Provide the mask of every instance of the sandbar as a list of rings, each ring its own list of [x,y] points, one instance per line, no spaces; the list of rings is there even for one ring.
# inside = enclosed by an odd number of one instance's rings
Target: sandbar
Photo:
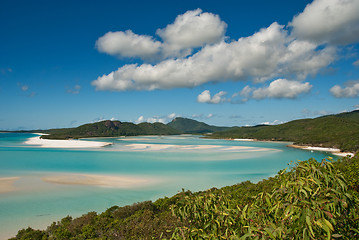
[[[16,180],[21,179],[18,177],[2,177],[4,178],[0,178],[0,193],[5,193],[10,192],[15,190],[14,183]]]
[[[23,143],[30,145],[37,145],[38,147],[47,148],[98,148],[110,145],[113,143],[105,142],[91,141],[77,140],[61,140],[43,139],[38,136],[36,137],[34,137],[30,138],[26,141]]]
[[[255,141],[255,139],[233,139],[233,141]]]
[[[341,152],[341,150],[336,148],[332,148],[316,147],[310,146],[292,145],[288,145],[288,147],[289,147],[306,150],[314,151],[318,151],[329,152],[333,154],[334,155],[344,157],[349,155],[351,157],[355,156],[354,155],[354,153],[348,152]]]
[[[62,175],[58,175],[46,176],[41,178],[44,182],[51,183],[61,184],[80,185],[88,185],[104,187],[115,188],[120,188],[125,189],[142,187],[154,184],[159,181],[153,178],[138,177],[130,176],[116,176],[106,175],[84,174],[64,174]]]

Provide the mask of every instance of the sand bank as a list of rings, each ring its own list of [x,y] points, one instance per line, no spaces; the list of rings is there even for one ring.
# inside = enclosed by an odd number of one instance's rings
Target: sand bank
[[[233,141],[255,141],[255,139],[233,139]]]
[[[63,175],[58,175],[42,177],[41,179],[45,182],[51,183],[62,184],[88,185],[104,187],[117,188],[126,188],[124,189],[131,188],[142,187],[150,185],[158,182],[158,180],[151,178],[138,177],[126,176],[116,176],[104,175],[82,174],[65,174]]]
[[[30,145],[38,145],[39,147],[48,148],[98,148],[110,145],[113,143],[105,142],[89,141],[79,140],[60,140],[42,139],[39,136],[30,138],[26,141],[23,143]]]
[[[8,177],[4,178],[0,178],[0,193],[4,193],[13,191],[15,190],[14,183],[15,181],[19,179],[19,177]]]
[[[346,152],[341,152],[341,150],[340,149],[332,148],[316,147],[308,146],[292,145],[288,145],[288,147],[290,147],[300,149],[314,151],[318,151],[329,152],[333,154],[334,155],[341,156],[343,157],[348,155],[352,157],[353,155],[354,157],[354,153]]]

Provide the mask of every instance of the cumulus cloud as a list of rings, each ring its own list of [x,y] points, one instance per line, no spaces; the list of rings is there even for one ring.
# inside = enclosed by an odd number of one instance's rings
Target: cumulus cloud
[[[221,82],[231,80],[237,81],[250,79],[256,82],[263,82],[278,75],[294,75],[304,79],[309,74],[313,74],[317,73],[319,69],[328,65],[334,60],[335,49],[331,48],[316,49],[308,43],[306,44],[302,41],[291,41],[284,26],[274,23],[267,28],[263,29],[251,36],[228,43],[224,41],[219,42],[215,44],[205,46],[195,54],[187,58],[171,59],[166,60],[154,65],[148,64],[139,65],[135,64],[125,65],[117,70],[97,78],[92,84],[98,90],[122,91],[129,90],[147,90],[181,88],[198,86],[208,82]]]
[[[278,79],[271,82],[268,86],[257,88],[248,86],[248,85],[244,87],[241,91],[233,94],[230,100],[231,103],[242,103],[247,101],[251,99],[255,99],[259,100],[267,98],[282,99],[282,98],[291,99],[296,99],[299,95],[307,93],[311,90],[312,86],[308,81],[303,83],[298,81],[283,79]]]
[[[185,56],[191,53],[192,48],[200,47],[206,44],[211,44],[216,43],[223,39],[228,25],[220,19],[219,16],[214,14],[205,12],[203,13],[201,9],[198,9],[193,11],[188,11],[182,15],[180,15],[176,18],[174,23],[168,25],[163,29],[158,29],[156,33],[162,38],[164,43],[163,48],[165,56]]]
[[[316,0],[307,5],[303,12],[293,18],[289,29],[275,22],[268,27],[261,29],[252,35],[235,40],[225,36],[227,24],[221,20],[219,16],[211,13],[204,12],[200,9],[189,11],[177,17],[174,22],[156,31],[159,40],[149,36],[135,34],[130,30],[123,32],[110,32],[106,34],[97,41],[98,50],[123,57],[139,57],[145,60],[157,57],[157,62],[138,64],[127,64],[110,73],[98,77],[92,84],[98,90],[118,91],[141,90],[149,91],[157,89],[190,88],[209,83],[232,81],[251,81],[255,83],[264,83],[269,80],[278,79],[294,79],[302,81],[309,75],[314,75],[329,65],[337,58],[338,48],[335,44],[349,44],[359,41],[359,2],[355,0]],[[237,93],[237,97],[242,96],[242,102],[255,97],[261,100],[261,96],[275,98],[293,98],[297,96],[294,90],[286,95],[282,92],[275,95],[271,89],[280,83],[278,81],[268,87],[253,89],[249,88],[241,90],[247,92]],[[309,83],[302,83],[298,81],[296,86],[304,92],[309,91],[311,87]],[[212,97],[207,93],[203,93],[199,101],[206,102],[213,102]],[[280,82],[285,85],[285,80]],[[291,86],[296,85],[292,81]],[[354,65],[358,65],[357,60]]]
[[[152,58],[160,52],[161,42],[155,40],[150,36],[134,34],[130,29],[126,31],[108,32],[97,40],[96,45],[97,49],[102,52],[112,55],[124,57],[138,57],[144,59],[148,59]]]
[[[322,43],[347,44],[354,43],[359,41],[359,1],[355,0],[316,0],[307,5],[303,12],[293,18],[292,22],[289,25],[293,27],[293,32],[294,36],[299,38]]]
[[[167,25],[165,28],[156,30],[156,34],[162,38],[162,42],[155,40],[152,36],[134,34],[131,30],[124,31],[108,32],[97,40],[96,45],[97,49],[101,52],[121,57],[142,58],[140,59],[146,60],[171,57],[183,57],[191,54],[193,48],[200,47],[206,44],[216,43],[223,39],[226,31],[227,24],[220,19],[219,16],[211,13],[204,12],[200,9],[192,11],[188,11],[182,15],[177,16],[174,23]]]
[[[143,122],[156,123],[154,122],[166,123],[170,121],[176,117],[178,117],[180,116],[175,113],[171,113],[171,114],[164,116],[155,116],[146,118],[142,115],[134,122],[137,124]]]
[[[339,86],[341,85],[336,85],[331,88],[330,91],[333,96],[337,98],[350,98],[359,97],[359,80],[355,80],[357,81],[349,81],[344,84],[346,86],[344,87]]]
[[[225,91],[221,91],[216,94],[215,94],[212,98],[209,90],[205,90],[200,94],[198,95],[197,100],[198,102],[202,103],[206,103],[217,104],[225,101],[226,99],[224,97],[227,93]]]
[[[252,98],[256,99],[273,98],[287,98],[292,99],[297,98],[299,94],[307,93],[311,90],[312,86],[307,82],[303,83],[296,81],[292,81],[284,79],[278,79],[272,82],[271,82],[269,86],[268,87],[264,87],[253,90],[252,94]]]

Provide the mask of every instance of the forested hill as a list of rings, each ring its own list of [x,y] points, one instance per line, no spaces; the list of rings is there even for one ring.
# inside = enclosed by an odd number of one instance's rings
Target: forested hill
[[[62,139],[96,137],[108,137],[125,136],[148,135],[171,135],[180,134],[180,132],[164,124],[160,123],[144,123],[136,124],[128,122],[112,121],[108,120],[104,121],[82,125],[75,128],[53,129],[42,131],[50,135],[43,135],[42,138],[51,139]]]
[[[248,138],[260,140],[290,141],[300,145],[308,145],[324,147],[333,147],[341,149],[343,151],[348,151],[355,152],[359,151],[359,110],[333,115],[329,115],[311,119],[306,119],[296,120],[282,124],[276,125],[263,125],[252,127],[235,127],[225,131],[213,133],[210,138]]]
[[[198,134],[211,133],[219,131],[223,131],[229,129],[229,127],[221,127],[209,125],[203,122],[201,122],[191,119],[179,117],[178,117],[174,119],[169,123],[167,125],[181,132],[186,133],[196,133]]]

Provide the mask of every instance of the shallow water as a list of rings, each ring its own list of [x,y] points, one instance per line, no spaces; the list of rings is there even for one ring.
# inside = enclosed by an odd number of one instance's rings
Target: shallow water
[[[29,138],[36,135],[24,133],[0,133],[0,178],[9,177],[21,177],[14,182],[13,191],[0,194],[0,239],[16,235],[17,230],[25,227],[42,228],[68,215],[76,217],[91,211],[101,212],[114,205],[125,205],[147,200],[155,200],[161,197],[174,195],[183,188],[193,191],[203,190],[213,187],[217,188],[247,180],[255,182],[274,175],[280,170],[286,168],[289,161],[304,160],[312,157],[318,159],[333,155],[329,153],[305,151],[286,147],[287,143],[259,142],[244,142],[221,140],[203,139],[197,136],[170,136],[162,137],[154,136],[138,137],[86,139],[90,141],[104,141],[113,143],[113,145],[98,149],[48,149],[22,144]],[[131,185],[124,187],[109,187],[73,184],[50,183],[42,180],[46,176],[65,176],[69,174],[76,176],[83,174],[92,174],[108,176],[120,176],[145,179],[156,179],[143,186]]]

